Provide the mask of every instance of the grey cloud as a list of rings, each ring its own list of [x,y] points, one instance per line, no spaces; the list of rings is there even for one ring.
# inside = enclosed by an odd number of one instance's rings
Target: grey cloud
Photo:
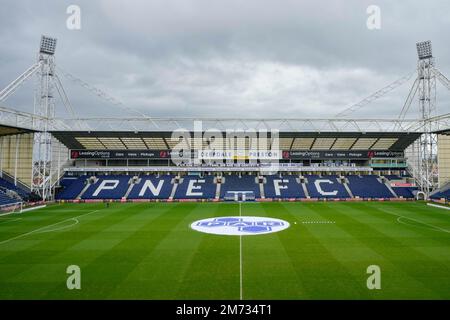
[[[447,35],[450,25],[448,1],[410,1],[406,2],[382,1],[330,1],[258,0],[239,1],[175,0],[129,1],[107,0],[96,2],[86,0],[77,2],[82,11],[82,31],[70,31],[65,28],[66,8],[73,1],[17,1],[7,0],[2,2],[0,17],[0,68],[0,87],[6,85],[34,61],[40,35],[47,34],[58,37],[57,63],[65,70],[100,88],[121,100],[128,106],[153,116],[282,117],[330,117],[350,104],[356,102],[414,69],[416,65],[415,42],[431,38],[439,69],[450,75],[450,49],[447,43]],[[67,92],[78,114],[85,116],[135,116],[127,111],[112,106],[63,78]],[[407,95],[409,83],[392,92],[369,107],[356,112],[355,116],[392,117],[398,114]],[[7,106],[31,112],[33,83],[28,83],[7,101]],[[372,3],[381,7],[382,30],[371,31],[366,28],[366,9]],[[448,112],[450,99],[448,91],[439,86],[438,99],[441,112]],[[59,102],[58,115],[66,115],[65,111]]]

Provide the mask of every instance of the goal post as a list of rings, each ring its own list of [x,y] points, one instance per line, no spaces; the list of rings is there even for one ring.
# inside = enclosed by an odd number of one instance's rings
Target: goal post
[[[15,202],[17,203],[13,203],[2,205],[0,205],[0,216],[8,215],[17,213],[21,213],[23,209],[23,202]]]

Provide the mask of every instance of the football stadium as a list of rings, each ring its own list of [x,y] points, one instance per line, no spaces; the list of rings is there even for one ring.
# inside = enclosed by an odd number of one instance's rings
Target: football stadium
[[[255,114],[226,117],[161,117],[135,116],[123,109],[120,117],[105,115],[101,117],[78,116],[65,84],[72,83],[117,107],[122,103],[105,92],[61,68],[55,59],[59,47],[70,46],[65,40],[43,35],[36,43],[37,59],[31,67],[17,71],[17,76],[0,91],[0,300],[44,299],[259,300],[295,300],[450,299],[450,114],[436,112],[436,90],[450,91],[450,82],[435,63],[431,41],[416,42],[416,72],[384,87],[332,117],[314,118],[260,118]],[[412,84],[396,117],[351,117],[355,113],[410,80]],[[35,87],[33,112],[17,110],[7,102],[25,83],[31,81]],[[66,109],[68,116],[58,116],[57,108]]]

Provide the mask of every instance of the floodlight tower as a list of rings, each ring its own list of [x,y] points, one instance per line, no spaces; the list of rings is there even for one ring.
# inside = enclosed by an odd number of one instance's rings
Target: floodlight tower
[[[35,133],[32,175],[32,191],[40,195],[43,200],[49,200],[52,195],[51,189],[52,185],[52,172],[51,168],[52,150],[52,138],[49,132],[49,127],[55,115],[55,106],[53,97],[54,87],[55,62],[54,57],[57,39],[42,35],[40,43],[40,49],[38,55],[38,61],[40,67],[37,73],[37,85],[34,102],[34,113],[43,117],[35,126],[39,131]]]
[[[419,143],[419,183],[422,191],[428,196],[437,187],[436,179],[437,161],[436,157],[437,149],[436,135],[432,133],[436,129],[433,122],[429,121],[430,118],[436,115],[436,79],[434,71],[434,59],[432,53],[431,41],[424,41],[416,44],[418,56],[418,80],[419,106],[423,123],[423,133],[420,138]]]

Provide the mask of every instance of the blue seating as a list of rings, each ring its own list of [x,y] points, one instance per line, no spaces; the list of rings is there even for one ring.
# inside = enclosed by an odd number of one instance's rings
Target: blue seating
[[[254,198],[259,198],[261,197],[260,193],[259,184],[255,182],[255,176],[251,175],[244,175],[240,177],[237,175],[225,175],[225,183],[222,184],[221,187],[220,197],[223,199],[230,191],[242,191],[253,192]]]
[[[414,198],[413,190],[417,190],[417,187],[392,187],[392,188],[397,195],[397,196],[405,198]]]
[[[177,189],[174,196],[175,199],[214,199],[215,197],[216,187],[218,185],[214,183],[214,176],[206,176],[202,178],[198,176],[184,176],[182,183],[178,185]]]
[[[448,200],[450,199],[450,189],[447,189],[447,190],[440,192],[438,192],[430,196],[430,198],[435,199],[439,199],[444,198]]]
[[[17,193],[22,199],[27,200],[30,196],[30,192],[23,189],[6,180],[2,178],[0,178],[0,187],[2,187],[13,191]]]
[[[84,199],[120,199],[125,196],[127,189],[128,191],[130,176],[124,175],[109,175],[107,176],[99,176],[97,181],[88,188],[81,198]]]
[[[288,176],[273,175],[269,175],[265,177],[267,182],[264,185],[265,197],[274,199],[291,198],[306,198],[302,187],[296,180],[296,176]]]
[[[144,175],[140,177],[139,183],[135,184],[127,198],[131,200],[140,199],[169,199],[174,186],[172,182],[175,177],[174,175]],[[81,199],[120,199],[125,196],[130,185],[131,175],[109,175],[105,176],[98,176],[98,181],[89,187],[83,195]],[[296,175],[265,175],[266,180],[263,186],[266,199],[296,199],[307,198],[301,185],[296,180]],[[306,187],[311,198],[326,199],[344,199],[351,198],[344,185],[340,183],[337,175],[327,175],[321,177],[317,175],[304,175],[307,180]],[[186,175],[178,186],[174,195],[174,199],[214,199],[217,185],[214,181],[214,176],[209,175],[202,178],[196,175]],[[220,199],[235,199],[235,192],[243,192],[238,194],[240,200],[245,192],[247,200],[251,200],[261,198],[260,185],[255,181],[256,175],[244,175],[240,177],[236,174],[224,175],[225,179],[221,185]],[[387,186],[378,180],[378,176],[372,175],[358,176],[351,174],[348,178],[348,186],[355,197],[364,198],[395,198]],[[84,175],[77,178],[64,177],[61,183],[65,188],[55,197],[59,200],[74,200],[81,192],[86,185],[88,176]],[[409,187],[393,187],[394,193],[404,198],[414,198],[413,192],[417,188]],[[437,193],[432,198],[450,197],[450,189],[442,194]]]
[[[79,177],[72,177],[64,176],[60,181],[60,186],[64,188],[68,188],[73,182],[77,181]]]
[[[345,188],[343,184],[339,183],[338,176],[334,175],[329,175],[321,177],[317,175],[306,175],[305,177],[308,181],[306,185],[310,198],[350,198],[350,196]]]
[[[140,177],[140,182],[134,186],[127,198],[130,199],[168,199],[170,196],[172,191],[173,185],[171,182],[174,177],[173,175],[163,175],[159,176],[153,175],[146,175]]]
[[[374,175],[367,175],[361,176],[351,175],[347,177],[349,182],[348,185],[354,196],[358,196],[361,198],[392,198],[394,197],[386,185],[378,181],[378,177]]]
[[[69,183],[61,183],[62,186],[65,185],[64,189],[59,192],[56,196],[57,201],[58,200],[74,200],[81,192],[85,186],[88,176],[84,175],[77,178]]]
[[[6,205],[19,202],[18,201],[18,200],[12,198],[7,195],[1,190],[0,191],[0,206]]]
[[[385,178],[389,180],[400,180],[403,178],[397,175],[384,175]]]

